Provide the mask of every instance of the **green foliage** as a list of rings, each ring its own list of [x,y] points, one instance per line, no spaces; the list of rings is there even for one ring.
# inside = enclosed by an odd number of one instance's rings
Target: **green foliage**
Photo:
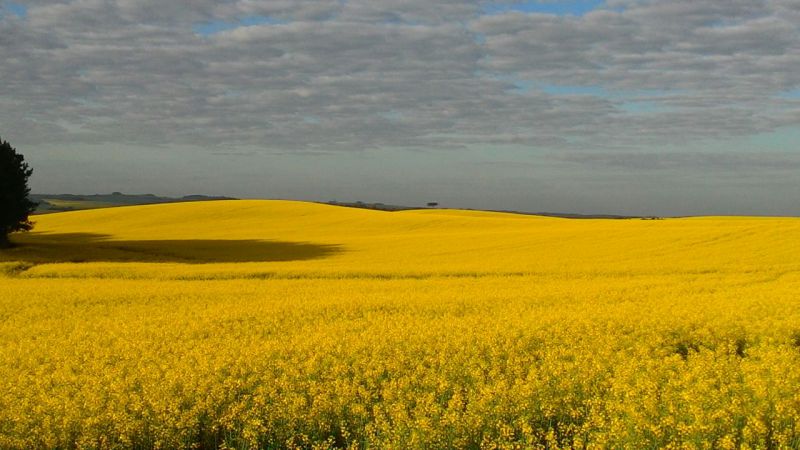
[[[0,247],[9,246],[8,235],[16,231],[27,231],[33,228],[28,216],[35,210],[36,204],[29,199],[30,190],[28,186],[28,179],[33,171],[24,160],[23,155],[19,154],[9,143],[0,139]]]

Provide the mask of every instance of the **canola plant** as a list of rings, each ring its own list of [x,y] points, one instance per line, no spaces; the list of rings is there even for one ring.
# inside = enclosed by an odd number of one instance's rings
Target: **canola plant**
[[[800,448],[800,259],[800,219],[785,218],[696,218],[656,220],[572,220],[506,214],[440,210],[384,212],[284,201],[223,201],[77,211],[37,217],[36,232],[12,237],[20,245],[0,256],[0,448],[631,448]]]

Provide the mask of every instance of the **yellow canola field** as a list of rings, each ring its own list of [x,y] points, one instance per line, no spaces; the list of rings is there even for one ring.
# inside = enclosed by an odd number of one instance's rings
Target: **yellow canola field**
[[[573,220],[492,213],[440,210],[383,212],[286,201],[222,201],[103,209],[37,216],[36,232],[12,237],[22,246],[0,253],[0,448],[800,448],[800,220],[791,218],[698,218],[655,220]]]

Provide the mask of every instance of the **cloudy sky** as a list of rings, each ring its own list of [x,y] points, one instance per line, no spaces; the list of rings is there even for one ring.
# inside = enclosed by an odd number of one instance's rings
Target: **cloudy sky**
[[[437,200],[442,206],[547,211],[676,215],[691,214],[800,214],[800,0],[586,0],[560,1],[364,0],[33,0],[0,3],[0,135],[22,152],[34,167],[33,191],[84,193],[119,191],[171,195],[202,193],[247,197],[380,202],[416,205]]]

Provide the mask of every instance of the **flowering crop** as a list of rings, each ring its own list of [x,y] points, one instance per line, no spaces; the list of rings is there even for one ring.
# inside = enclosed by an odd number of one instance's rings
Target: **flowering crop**
[[[459,211],[376,212],[293,202],[237,201],[101,209],[38,217],[37,233],[14,238],[23,245],[1,255],[0,282],[0,448],[800,448],[800,259],[800,219],[708,218],[658,220],[571,220]]]

